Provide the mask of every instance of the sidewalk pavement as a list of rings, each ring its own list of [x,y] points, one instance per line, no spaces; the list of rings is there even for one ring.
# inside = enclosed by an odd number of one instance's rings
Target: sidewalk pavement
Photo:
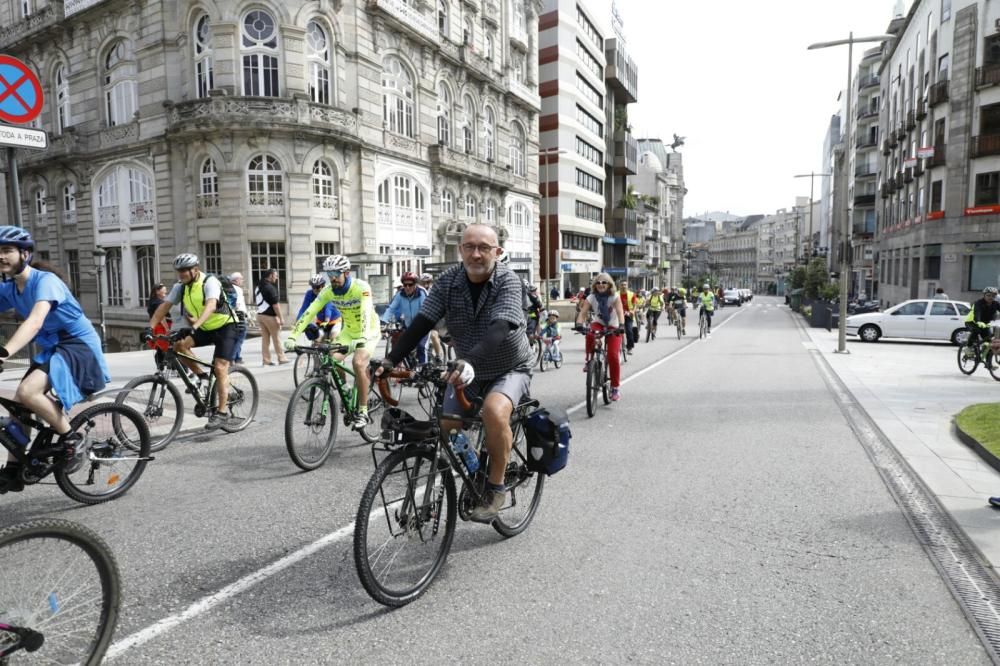
[[[952,418],[968,405],[1000,401],[1000,386],[982,366],[971,376],[962,375],[957,368],[956,347],[946,343],[929,343],[882,341],[872,344],[848,337],[847,348],[851,354],[836,354],[837,330],[805,328],[813,343],[854,397],[982,553],[991,567],[1000,564],[1000,511],[987,506],[987,497],[1000,494],[1000,474],[957,438]]]

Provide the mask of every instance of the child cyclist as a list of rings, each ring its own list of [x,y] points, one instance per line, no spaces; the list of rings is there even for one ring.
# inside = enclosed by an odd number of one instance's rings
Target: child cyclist
[[[559,344],[561,338],[559,324],[559,313],[554,310],[549,310],[547,314],[546,321],[540,333],[543,344],[548,345],[550,357],[553,361],[561,361],[561,354]]]

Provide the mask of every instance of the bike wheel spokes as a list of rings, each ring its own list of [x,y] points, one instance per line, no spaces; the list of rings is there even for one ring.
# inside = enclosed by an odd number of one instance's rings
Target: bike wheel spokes
[[[174,439],[180,430],[183,420],[183,401],[179,390],[170,381],[152,376],[133,379],[116,398],[115,403],[132,407],[143,417],[150,432],[151,441],[150,450],[155,452],[163,449]]]
[[[19,651],[6,658],[11,663],[97,664],[105,653],[115,628],[120,600],[120,578],[116,564],[106,544],[90,531],[67,521],[43,520],[0,531],[0,557],[3,561],[4,574],[0,579],[0,618],[4,623],[42,633],[44,640],[42,647],[34,653]],[[16,639],[0,630],[0,646],[7,647]]]
[[[975,371],[979,363],[979,361],[976,349],[967,345],[963,345],[958,348],[957,355],[958,367],[963,374],[970,375]]]
[[[528,470],[526,462],[527,444],[522,427],[517,427],[513,445],[505,474],[505,485],[508,490],[507,499],[497,518],[493,523],[494,528],[502,535],[508,537],[514,536],[524,531],[533,519],[539,505],[545,480],[543,475]]]
[[[363,439],[368,442],[373,443],[378,441],[381,434],[381,423],[385,405],[381,397],[377,392],[373,382],[370,387],[367,406],[369,420],[368,424],[359,431]]]
[[[323,378],[313,377],[303,381],[292,395],[286,411],[285,424],[285,436],[286,446],[291,458],[296,465],[305,470],[312,470],[322,465],[330,454],[334,445],[338,427],[338,416],[337,403],[333,396],[332,389]]]
[[[355,524],[354,547],[355,562],[361,582],[372,598],[386,605],[399,606],[414,600],[426,590],[444,562],[454,534],[456,497],[454,480],[448,467],[440,468],[427,451],[402,451],[390,455],[377,469],[364,492]]]
[[[229,423],[222,426],[224,430],[231,433],[240,431],[246,428],[253,419],[256,413],[259,399],[257,383],[251,372],[245,368],[237,366],[230,369],[229,378],[229,391],[226,411],[230,416]],[[218,399],[214,396],[209,399],[214,403]]]

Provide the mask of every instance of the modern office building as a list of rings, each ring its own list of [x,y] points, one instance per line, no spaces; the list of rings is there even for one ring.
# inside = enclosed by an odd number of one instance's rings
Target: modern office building
[[[538,3],[533,0],[357,0],[275,3],[95,0],[0,2],[0,51],[25,59],[39,74],[48,97],[40,125],[51,137],[47,152],[19,152],[21,215],[38,238],[40,254],[60,264],[91,317],[98,312],[97,274],[112,349],[131,345],[146,318],[145,303],[153,284],[174,279],[170,261],[181,251],[199,252],[206,271],[246,273],[250,289],[264,267],[277,267],[282,301],[297,303],[324,256],[340,252],[351,256],[358,274],[371,280],[377,300],[386,300],[402,271],[438,270],[458,260],[457,244],[464,226],[477,221],[495,226],[518,272],[530,280],[538,276],[538,49]],[[106,251],[104,262],[95,272],[95,247]]]

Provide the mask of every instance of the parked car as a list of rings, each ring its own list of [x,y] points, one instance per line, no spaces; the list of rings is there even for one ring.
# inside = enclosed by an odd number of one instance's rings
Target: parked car
[[[743,302],[748,302],[752,301],[753,293],[751,289],[746,288],[742,289],[739,289],[740,294]]]
[[[852,302],[848,303],[848,314],[850,315],[878,312],[880,309],[880,302],[877,300],[870,300],[862,302]]]
[[[740,290],[734,289],[725,289],[724,292],[724,304],[728,305],[731,304],[742,305],[742,299],[740,294]]]
[[[849,316],[846,320],[846,334],[858,336],[862,341],[875,342],[884,337],[950,341],[956,345],[964,343],[968,335],[964,320],[970,309],[969,304],[961,301],[919,299],[906,301],[884,311]]]

